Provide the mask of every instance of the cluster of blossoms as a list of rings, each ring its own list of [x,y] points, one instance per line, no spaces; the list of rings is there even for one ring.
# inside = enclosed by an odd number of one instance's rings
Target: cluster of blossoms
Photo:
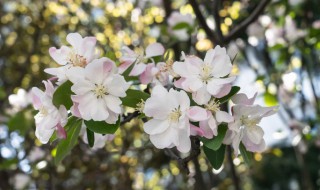
[[[236,77],[231,75],[232,64],[225,48],[217,46],[207,52],[204,60],[196,56],[188,56],[183,53],[180,61],[164,60],[165,48],[159,43],[150,44],[143,53],[138,53],[127,47],[122,48],[122,55],[118,67],[114,61],[104,57],[100,58],[95,50],[96,39],[92,37],[82,38],[78,33],[72,33],[67,36],[67,40],[72,47],[62,46],[59,50],[53,47],[48,50],[51,56],[61,67],[48,69],[44,71],[54,76],[49,80],[44,82],[46,88],[44,92],[35,86],[32,90],[32,97],[34,108],[40,111],[35,117],[36,125],[36,136],[43,143],[47,143],[55,132],[59,138],[68,138],[69,123],[80,120],[84,142],[89,143],[92,139],[88,133],[93,133],[94,145],[97,148],[103,147],[105,142],[112,139],[112,134],[117,130],[108,130],[120,124],[123,117],[126,106],[135,108],[147,118],[143,127],[145,132],[150,136],[150,141],[159,149],[176,147],[182,154],[191,151],[191,143],[190,136],[197,136],[207,139],[213,139],[218,135],[219,127],[223,124],[229,126],[222,143],[232,145],[236,155],[241,143],[245,146],[248,151],[259,152],[265,150],[264,132],[258,124],[262,118],[275,113],[276,106],[267,108],[253,104],[255,97],[249,99],[245,94],[236,94],[240,88],[231,86]],[[229,100],[231,97],[234,104],[231,109],[232,115],[221,109],[221,104]],[[141,83],[147,85],[151,93],[150,95],[138,90]]]

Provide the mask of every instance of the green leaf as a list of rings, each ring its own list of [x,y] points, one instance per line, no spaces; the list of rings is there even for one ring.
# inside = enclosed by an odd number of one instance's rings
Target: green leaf
[[[138,107],[137,106],[137,104],[141,102],[141,99],[145,101],[147,99],[151,96],[150,95],[146,93],[139,90],[128,89],[126,92],[127,96],[123,98],[121,98],[122,102],[123,105],[126,106],[134,108]]]
[[[9,128],[10,131],[18,131],[20,135],[24,136],[27,130],[32,127],[34,119],[30,111],[26,110],[22,110],[14,115],[14,116],[10,118],[7,124]]]
[[[120,125],[120,120],[119,118],[116,124],[109,124],[104,121],[94,121],[92,120],[88,121],[84,121],[84,122],[88,129],[89,129],[93,132],[101,134],[114,134],[116,132]]]
[[[0,87],[0,100],[7,98],[6,97],[6,93],[4,89],[2,88],[4,87]]]
[[[189,29],[190,25],[189,24],[185,22],[182,22],[177,24],[171,29],[175,30],[188,29]]]
[[[245,146],[241,143],[239,147],[240,151],[241,154],[245,162],[248,166],[250,166],[252,161],[253,153],[246,150]]]
[[[215,151],[205,146],[203,146],[203,150],[206,156],[214,169],[218,170],[222,165],[224,160],[225,155],[225,151],[226,147],[227,146],[223,145],[216,151]]]
[[[126,69],[123,73],[124,74],[122,74],[126,81],[133,81],[138,80],[138,77],[136,76],[131,76],[129,75],[135,65],[136,60],[132,65],[128,66],[130,67]]]
[[[71,128],[67,134],[67,138],[63,140],[62,140],[58,143],[57,148],[56,154],[54,160],[55,165],[59,164],[72,149],[76,144],[79,141],[77,141],[81,128],[81,126],[82,120],[77,120],[71,127]]]
[[[94,136],[94,132],[93,132],[89,129],[88,128],[86,129],[87,133],[87,138],[89,146],[92,147],[94,146],[95,137]]]
[[[59,110],[60,105],[64,105],[68,111],[73,104],[73,103],[71,99],[71,95],[73,95],[73,92],[71,90],[72,82],[68,81],[66,81],[66,82],[59,86],[56,90],[53,95],[53,103]]]
[[[68,132],[70,129],[74,124],[77,120],[79,118],[72,116],[68,118],[68,122],[67,123],[64,127],[65,130],[68,134]],[[50,143],[51,143],[58,139],[57,132],[55,131],[51,137],[50,139]]]
[[[212,139],[200,138],[200,139],[207,148],[211,149],[216,151],[217,150],[221,147],[223,139],[224,139],[227,129],[228,129],[227,124],[226,124],[223,123],[218,126],[218,135]]]
[[[219,101],[221,104],[226,102],[231,99],[234,95],[238,93],[240,89],[240,87],[236,86],[232,86],[231,90],[230,90],[229,94],[221,98],[218,98],[217,101]]]

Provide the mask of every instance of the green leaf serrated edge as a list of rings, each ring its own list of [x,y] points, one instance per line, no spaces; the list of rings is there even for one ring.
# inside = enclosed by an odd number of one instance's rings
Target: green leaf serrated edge
[[[55,91],[53,95],[53,100],[52,100],[54,105],[59,109],[60,105],[64,105],[68,111],[70,108],[73,104],[71,97],[72,94],[73,96],[73,92],[71,90],[71,86],[74,84],[68,80],[59,86]]]
[[[94,121],[92,120],[88,121],[84,121],[84,122],[88,129],[89,129],[93,132],[101,134],[114,134],[116,132],[120,125],[120,120],[119,118],[116,124],[109,124],[104,121]]]

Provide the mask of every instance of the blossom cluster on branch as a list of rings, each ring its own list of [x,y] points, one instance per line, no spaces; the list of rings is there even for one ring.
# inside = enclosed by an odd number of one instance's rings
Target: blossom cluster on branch
[[[259,124],[262,118],[276,113],[277,107],[262,107],[254,104],[255,97],[249,98],[244,94],[237,93],[241,89],[231,83],[237,78],[231,74],[232,68],[232,63],[225,48],[218,46],[208,51],[204,59],[182,52],[181,60],[175,61],[167,58],[165,49],[161,43],[150,44],[143,52],[136,52],[127,47],[123,47],[123,53],[120,60],[112,60],[106,57],[100,57],[95,50],[96,37],[83,37],[77,33],[69,33],[66,39],[71,46],[63,46],[58,49],[54,47],[49,49],[50,56],[61,66],[56,68],[49,68],[44,71],[54,76],[45,82],[45,92],[36,87],[32,88],[32,100],[35,109],[39,111],[35,117],[36,125],[36,137],[43,143],[51,142],[60,138],[57,149],[56,162],[61,161],[76,143],[79,135],[82,134],[84,141],[92,147],[98,148],[103,146],[107,140],[112,140],[112,136],[120,126],[124,119],[124,112],[126,107],[132,107],[140,112],[139,118],[144,118],[144,131],[150,136],[150,140],[154,146],[160,149],[176,147],[181,153],[188,153],[191,149],[191,136],[196,136],[203,142],[205,155],[210,159],[214,159],[211,155],[216,153],[223,154],[225,145],[232,145],[236,156],[239,151],[262,152],[265,148],[264,133]],[[233,103],[230,114],[225,110],[221,109],[221,105],[227,103],[230,99]],[[147,85],[147,92],[140,89],[141,84]]]

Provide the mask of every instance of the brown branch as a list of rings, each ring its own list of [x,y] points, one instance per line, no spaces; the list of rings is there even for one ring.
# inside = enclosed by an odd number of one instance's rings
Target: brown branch
[[[232,178],[234,185],[236,190],[241,190],[239,177],[238,176],[236,172],[235,166],[233,162],[232,155],[232,151],[231,146],[227,146],[227,160],[230,165]]]
[[[217,35],[217,46],[218,44],[223,45],[224,41],[224,37],[221,30],[221,19],[219,13],[220,6],[221,4],[221,0],[214,0],[213,5],[214,10],[213,11],[213,15],[215,22],[216,31]]]
[[[234,29],[230,31],[227,36],[225,36],[224,42],[225,44],[238,37],[249,25],[257,19],[259,15],[263,12],[266,7],[271,1],[272,0],[261,0],[259,4],[249,16],[238,25],[233,28]]]
[[[182,158],[176,153],[174,149],[165,149],[165,153],[171,158],[177,160],[180,167],[182,169],[186,171],[186,174],[189,174],[190,172],[189,168],[188,167],[188,162],[192,160],[197,158],[200,154],[201,153],[200,146],[200,142],[199,138],[195,137],[191,137],[191,151],[188,157]]]
[[[195,14],[197,19],[204,30],[210,41],[215,44],[217,43],[217,39],[214,32],[211,30],[207,24],[207,23],[203,15],[202,14],[201,9],[200,11],[199,6],[197,2],[195,1],[197,0],[189,0],[189,2],[193,8]]]

